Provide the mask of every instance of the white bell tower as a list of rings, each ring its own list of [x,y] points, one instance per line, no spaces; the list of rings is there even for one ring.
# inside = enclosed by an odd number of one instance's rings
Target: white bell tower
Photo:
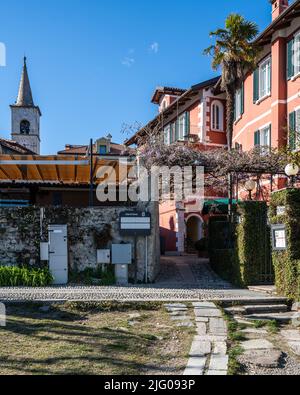
[[[41,112],[38,106],[34,105],[27,68],[26,59],[25,56],[17,101],[15,104],[10,106],[12,114],[12,124],[11,135],[13,140],[30,150],[34,153],[40,155],[40,122]]]

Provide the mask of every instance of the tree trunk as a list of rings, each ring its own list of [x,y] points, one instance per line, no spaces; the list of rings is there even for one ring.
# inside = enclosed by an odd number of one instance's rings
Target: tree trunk
[[[230,151],[232,150],[233,138],[234,114],[235,91],[233,87],[227,87],[226,91],[227,103],[226,123],[227,139],[228,150]],[[229,200],[228,211],[229,223],[231,224],[233,221],[233,180],[232,173],[228,173],[228,194]]]
[[[231,87],[227,87],[226,90],[226,97],[227,101],[226,110],[226,122],[227,140],[228,150],[230,151],[232,150],[233,136],[234,116],[234,110],[235,94],[235,90]]]

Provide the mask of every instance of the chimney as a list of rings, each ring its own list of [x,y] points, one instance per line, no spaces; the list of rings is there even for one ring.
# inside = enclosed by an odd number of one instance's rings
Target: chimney
[[[279,17],[289,6],[289,0],[271,0],[272,6],[272,19],[273,21]]]

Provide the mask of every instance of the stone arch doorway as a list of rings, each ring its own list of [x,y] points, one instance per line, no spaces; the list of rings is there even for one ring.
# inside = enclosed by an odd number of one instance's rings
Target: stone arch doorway
[[[196,215],[192,215],[187,219],[186,224],[186,249],[188,253],[194,253],[196,252],[195,243],[203,238],[203,222],[202,218]]]

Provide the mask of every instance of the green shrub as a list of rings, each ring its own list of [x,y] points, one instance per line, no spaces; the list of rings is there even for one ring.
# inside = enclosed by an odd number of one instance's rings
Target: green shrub
[[[50,285],[53,281],[53,278],[48,268],[40,269],[29,268],[21,267],[16,267],[0,266],[0,286],[5,287],[14,287],[18,286],[35,287],[41,287]]]
[[[225,280],[230,282],[235,285],[239,286],[243,285],[241,280],[239,266],[238,262],[236,259],[236,252],[232,249],[223,249],[219,250],[215,249],[210,252],[210,262],[213,269],[219,276]]]
[[[259,284],[267,280],[272,281],[273,279],[273,270],[271,261],[270,240],[270,231],[267,222],[267,205],[263,202],[250,201],[246,202],[243,202],[238,205],[237,211],[241,219],[241,223],[238,224],[236,228],[236,244],[235,248],[236,252],[236,259],[238,260],[240,267],[240,272],[242,283],[246,286]]]
[[[209,248],[211,265],[216,272],[224,279],[238,286],[246,286],[259,284],[267,279],[272,280],[273,274],[270,249],[270,231],[267,222],[267,203],[250,201],[239,203],[236,208],[236,213],[242,218],[240,223],[231,225],[227,222],[221,221],[215,221],[210,224],[210,237]]]
[[[200,252],[202,252],[207,251],[208,247],[208,240],[205,238],[204,238],[200,240],[195,243],[195,249]]]
[[[114,270],[114,266],[110,265],[103,271],[101,264],[96,268],[87,268],[81,272],[77,272],[73,271],[70,276],[70,282],[81,284],[89,285],[93,285],[106,286],[113,285],[116,283]]]

